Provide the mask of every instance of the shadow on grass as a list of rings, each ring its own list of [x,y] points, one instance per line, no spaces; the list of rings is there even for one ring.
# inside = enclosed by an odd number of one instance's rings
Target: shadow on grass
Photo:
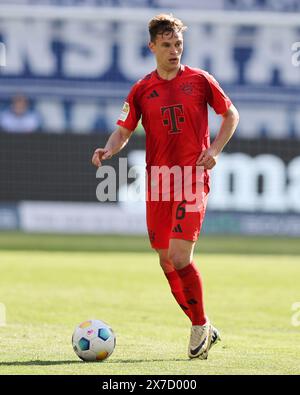
[[[52,361],[45,361],[37,360],[34,360],[30,361],[16,361],[4,362],[0,362],[0,367],[3,366],[41,366],[54,365],[73,364],[77,364],[84,363],[81,361],[72,360]]]
[[[4,362],[0,362],[0,367],[3,366],[50,366],[54,365],[75,364],[82,364],[86,363],[91,364],[93,363],[98,364],[102,362],[86,362],[78,360],[64,360],[58,361],[52,360],[54,361],[33,360],[31,361],[16,361]],[[122,359],[116,360],[110,360],[103,362],[106,364],[130,363],[134,364],[139,363],[148,363],[168,361],[171,362],[175,362],[182,361],[180,362],[190,361],[187,359],[181,358],[173,358],[167,359],[161,358],[163,359],[150,359],[130,360],[126,360]]]
[[[167,358],[163,358],[159,359],[150,359],[132,360],[111,360],[106,363],[123,363],[121,364],[128,363],[144,363],[163,362],[178,362],[189,361],[189,359],[181,358],[173,358],[165,359]]]

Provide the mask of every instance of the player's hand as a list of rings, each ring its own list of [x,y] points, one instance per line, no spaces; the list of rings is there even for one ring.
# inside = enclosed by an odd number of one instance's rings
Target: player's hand
[[[210,147],[202,152],[197,160],[196,165],[205,167],[203,168],[205,169],[211,169],[216,165],[217,161],[218,153],[211,147]]]
[[[112,157],[112,153],[109,149],[101,148],[97,148],[94,152],[94,153],[92,157],[92,164],[97,167],[100,167],[102,164],[102,160],[110,159]]]

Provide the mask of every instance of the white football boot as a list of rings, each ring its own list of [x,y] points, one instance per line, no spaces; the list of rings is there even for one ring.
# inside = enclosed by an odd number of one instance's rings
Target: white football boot
[[[189,358],[207,359],[210,348],[220,340],[220,336],[218,330],[211,325],[208,320],[207,323],[201,326],[197,325],[192,326],[190,339],[188,353]]]
[[[208,347],[206,352],[205,352],[201,355],[201,359],[207,359],[209,350],[210,350],[212,346],[216,344],[217,342],[221,341],[220,333],[219,332],[216,328],[211,325],[211,335],[208,343]]]

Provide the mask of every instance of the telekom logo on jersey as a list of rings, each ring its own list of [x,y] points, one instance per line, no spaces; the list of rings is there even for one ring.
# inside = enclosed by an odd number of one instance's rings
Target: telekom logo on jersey
[[[204,186],[204,168],[200,166],[194,168],[191,166],[174,166],[170,167],[166,166],[152,166],[145,174],[145,166],[141,165],[136,165],[129,168],[127,158],[118,158],[118,176],[115,167],[107,165],[99,167],[96,174],[96,177],[103,180],[97,185],[96,194],[98,201],[103,202],[112,201],[110,202],[123,201],[129,202],[154,201],[186,201],[185,208],[187,212],[198,212],[203,206],[205,197]],[[122,187],[122,195],[118,196],[118,185]],[[127,182],[133,179],[132,183]]]
[[[183,115],[183,105],[181,104],[177,104],[175,105],[167,106],[161,108],[161,113],[163,117],[163,124],[166,125],[171,126],[171,128],[168,132],[172,134],[181,132],[181,130],[179,127],[179,123],[183,123],[185,119]],[[167,115],[167,117],[164,116]]]

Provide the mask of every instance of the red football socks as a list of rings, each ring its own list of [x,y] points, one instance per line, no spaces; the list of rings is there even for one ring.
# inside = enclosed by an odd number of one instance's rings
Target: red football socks
[[[171,290],[172,293],[177,302],[184,312],[189,318],[191,321],[191,312],[186,301],[185,296],[183,292],[182,286],[180,278],[177,273],[175,269],[174,271],[166,273],[165,274],[166,277],[169,283]]]
[[[182,286],[182,291],[185,297],[185,300],[188,306],[191,313],[191,317],[192,325],[204,325],[206,322],[206,317],[204,311],[203,296],[203,292],[202,281],[200,273],[195,264],[192,262],[182,269],[176,270],[181,280]]]

